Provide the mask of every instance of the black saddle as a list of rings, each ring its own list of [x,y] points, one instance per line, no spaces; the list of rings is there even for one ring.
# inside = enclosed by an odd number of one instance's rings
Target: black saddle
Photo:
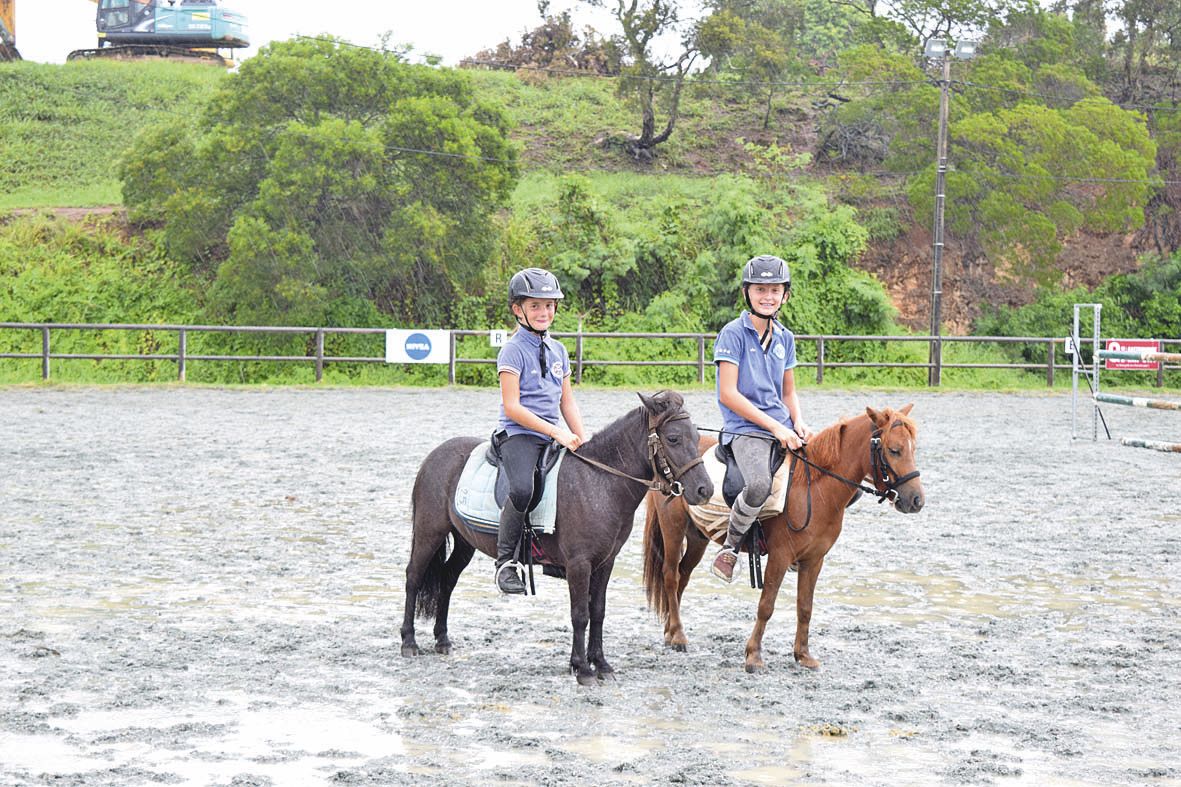
[[[536,508],[543,494],[545,478],[559,458],[562,447],[557,441],[552,441],[540,452],[534,474],[533,494],[530,500],[526,513],[530,512]],[[486,455],[486,460],[498,470],[494,488],[494,497],[498,507],[503,508],[509,496],[508,479],[501,471],[500,443],[507,435],[502,430],[491,435],[491,443]]]
[[[718,443],[715,449],[715,457],[726,467],[723,485],[723,497],[728,507],[733,507],[734,501],[745,486],[745,482],[735,458],[730,444]],[[777,441],[773,445],[770,457],[770,473],[773,478],[786,459],[786,450]],[[863,493],[861,489],[857,489],[853,497],[845,507],[850,507],[862,497]],[[795,463],[789,471],[788,485],[790,489]]]
[[[715,457],[726,467],[723,485],[723,497],[728,507],[732,507],[735,500],[745,486],[745,481],[733,453],[731,443],[718,443],[715,451]],[[774,442],[769,457],[769,471],[772,478],[781,467],[786,455],[786,451],[778,442]]]

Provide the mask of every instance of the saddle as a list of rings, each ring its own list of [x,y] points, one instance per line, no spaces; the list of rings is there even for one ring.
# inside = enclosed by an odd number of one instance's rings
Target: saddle
[[[715,449],[715,457],[726,469],[722,486],[723,498],[727,507],[732,507],[735,500],[745,486],[745,481],[733,453],[732,444],[728,443],[724,444],[719,442]],[[769,460],[769,475],[774,478],[782,465],[786,455],[786,450],[777,442],[773,442]]]
[[[508,498],[507,477],[500,472],[500,456],[495,440],[478,444],[469,455],[459,479],[453,501],[453,508],[458,517],[470,528],[481,533],[494,534],[498,531],[500,512]],[[535,473],[534,494],[527,511],[527,521],[534,531],[540,533],[554,533],[556,514],[556,470],[560,465],[565,449],[554,443],[541,453]]]
[[[537,507],[545,492],[545,481],[549,473],[556,465],[562,456],[563,448],[558,442],[549,442],[539,455],[534,474],[533,494],[525,513],[530,513]],[[509,496],[508,477],[500,472],[501,462],[500,444],[504,437],[504,432],[493,433],[485,458],[497,470],[494,491],[497,506],[502,509]]]

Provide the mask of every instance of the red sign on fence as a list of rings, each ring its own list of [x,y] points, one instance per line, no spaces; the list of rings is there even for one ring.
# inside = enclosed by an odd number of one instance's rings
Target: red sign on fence
[[[1134,339],[1108,339],[1106,347],[1107,351],[1122,352],[1138,352],[1142,351],[1161,352],[1161,343],[1156,340]],[[1134,359],[1108,358],[1105,361],[1105,369],[1112,370],[1157,370],[1160,362]]]

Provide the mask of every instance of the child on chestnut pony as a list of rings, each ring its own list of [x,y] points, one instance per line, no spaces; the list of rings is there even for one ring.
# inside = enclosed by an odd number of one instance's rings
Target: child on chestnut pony
[[[732,505],[725,544],[714,559],[711,572],[727,583],[732,581],[740,544],[770,494],[775,460],[774,448],[797,450],[814,436],[804,422],[793,378],[796,362],[794,334],[777,320],[778,311],[791,295],[790,273],[786,262],[777,256],[761,255],[748,260],[743,269],[742,290],[748,309],[722,328],[714,343],[714,361],[717,367],[717,397],[723,420],[722,444],[730,449],[746,484]]]

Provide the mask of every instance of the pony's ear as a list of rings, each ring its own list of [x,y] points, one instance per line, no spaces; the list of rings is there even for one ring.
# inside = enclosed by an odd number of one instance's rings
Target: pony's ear
[[[912,403],[909,403],[900,409],[899,412],[903,415],[909,415],[914,405],[913,401]]]
[[[684,400],[676,392],[665,390],[657,393],[650,397],[637,393],[642,402],[647,410],[655,415],[658,415],[667,411],[674,410],[682,406]]]
[[[866,408],[866,412],[872,423],[882,429],[886,424],[889,419],[884,411],[878,411],[868,406]]]
[[[654,414],[658,414],[666,408],[666,403],[659,399],[659,394],[649,397],[641,393],[637,393],[643,404],[646,409]]]

